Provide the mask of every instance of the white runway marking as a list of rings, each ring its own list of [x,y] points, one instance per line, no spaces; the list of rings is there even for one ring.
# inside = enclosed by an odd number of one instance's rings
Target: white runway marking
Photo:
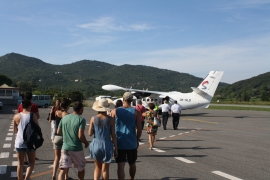
[[[17,172],[15,171],[16,172],[11,172],[11,176],[9,177],[17,177]]]
[[[12,166],[17,166],[18,165],[18,161],[12,161]]]
[[[161,139],[166,139],[166,137],[161,137],[163,138],[158,138]]]
[[[188,164],[192,163],[196,163],[194,162],[189,160],[181,157],[175,157],[175,159],[177,159],[186,163],[190,163]]]
[[[242,179],[232,176],[228,174],[224,173],[220,171],[212,171],[212,173],[216,174],[225,178],[232,180],[242,180]]]
[[[6,139],[4,140],[8,141],[12,141],[12,137],[6,137]]]
[[[7,165],[0,165],[0,174],[6,174],[7,169]]]
[[[9,156],[9,152],[4,152],[0,154],[0,158],[8,158]]]
[[[155,148],[152,149],[158,152],[165,152],[165,151]]]
[[[12,133],[8,133],[7,136],[12,136],[14,134]]]
[[[11,144],[5,144],[4,143],[3,148],[10,148],[11,146]]]
[[[172,136],[168,136],[170,137],[174,137],[176,135],[170,135]]]

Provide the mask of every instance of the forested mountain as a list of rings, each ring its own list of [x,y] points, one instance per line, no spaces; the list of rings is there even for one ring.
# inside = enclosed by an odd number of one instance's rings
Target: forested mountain
[[[216,93],[216,94],[220,95],[221,98],[229,100],[245,101],[249,101],[252,99],[258,99],[258,98],[264,101],[269,101],[270,99],[270,92],[269,94],[270,88],[270,71],[266,73],[262,74],[252,78],[240,81],[237,82],[225,87],[219,88]]]
[[[23,90],[27,90],[30,85],[24,82],[30,82],[31,90],[36,89],[57,89],[62,91],[73,90],[78,90],[87,94],[88,95],[93,95],[103,93],[101,86],[107,84],[113,84],[125,87],[130,87],[138,89],[144,89],[160,91],[171,91],[190,92],[192,91],[190,87],[197,87],[203,79],[186,73],[181,73],[174,71],[146,66],[140,65],[124,65],[118,66],[102,62],[91,60],[82,60],[74,63],[62,65],[55,65],[46,63],[39,59],[14,53],[11,53],[0,57],[0,73],[5,75],[11,79],[15,85],[19,85]],[[225,83],[220,83],[220,87],[229,85]]]

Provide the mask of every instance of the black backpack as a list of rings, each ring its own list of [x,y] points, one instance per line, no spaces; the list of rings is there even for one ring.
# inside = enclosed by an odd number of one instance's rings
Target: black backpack
[[[31,111],[30,116],[30,120],[28,124],[25,127],[23,134],[24,143],[28,145],[27,146],[28,148],[36,150],[38,148],[42,146],[44,140],[42,134],[41,129],[33,120],[33,114]]]

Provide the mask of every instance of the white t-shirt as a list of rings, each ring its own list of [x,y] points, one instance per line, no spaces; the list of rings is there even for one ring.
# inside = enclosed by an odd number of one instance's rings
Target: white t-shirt
[[[170,110],[170,106],[167,104],[163,104],[158,107],[162,109],[162,112],[169,112]]]
[[[173,114],[174,113],[180,113],[181,111],[181,106],[178,104],[173,104],[171,108]]]

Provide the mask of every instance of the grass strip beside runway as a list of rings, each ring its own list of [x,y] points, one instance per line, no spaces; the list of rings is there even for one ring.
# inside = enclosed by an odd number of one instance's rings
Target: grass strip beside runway
[[[227,110],[242,110],[257,111],[269,111],[270,113],[270,108],[266,108],[254,107],[247,107],[231,106],[209,106],[208,109],[212,109]]]

